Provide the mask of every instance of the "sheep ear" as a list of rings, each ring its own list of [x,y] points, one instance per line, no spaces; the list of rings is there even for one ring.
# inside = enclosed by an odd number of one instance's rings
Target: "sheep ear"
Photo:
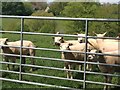
[[[102,34],[104,35],[102,36],[105,36],[107,32],[106,32]]]
[[[60,32],[55,33],[58,34],[60,34]]]
[[[5,41],[8,41],[8,38],[5,38]]]
[[[5,38],[4,40],[4,44],[7,45],[8,38]]]
[[[63,37],[60,38],[63,39]]]
[[[96,35],[98,34],[94,32],[95,36]]]
[[[96,53],[102,53],[102,51],[101,50],[97,50]]]
[[[92,33],[96,35],[98,34],[93,31]]]

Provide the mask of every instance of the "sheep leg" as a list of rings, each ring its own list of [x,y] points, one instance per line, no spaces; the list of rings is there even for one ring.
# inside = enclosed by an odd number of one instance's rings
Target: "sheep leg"
[[[72,79],[73,79],[72,71],[70,71],[69,72],[69,78]],[[72,69],[70,64],[69,69],[70,70]]]
[[[31,59],[31,64],[34,65],[35,65],[35,61],[32,57]],[[35,67],[31,67],[30,72],[31,72],[35,70]]]
[[[90,71],[92,71],[92,65],[91,64],[87,64],[87,65],[86,69]]]
[[[77,64],[73,63],[72,62],[71,69],[75,70],[76,65]],[[71,71],[70,73],[71,75],[71,79],[73,79],[73,73],[75,72]],[[81,66],[81,65],[80,64],[80,66]]]
[[[69,69],[69,65],[65,64],[64,68],[67,69]],[[67,76],[68,79],[69,77],[69,70],[66,70]]]
[[[112,77],[110,76],[106,76],[108,77],[108,81],[106,82],[111,83]],[[108,89],[109,90],[110,90],[111,86],[109,84]]]
[[[65,62],[64,65],[64,69],[68,69],[68,62]]]
[[[69,73],[69,78],[72,79],[73,79],[73,72],[71,71],[67,72]],[[69,64],[68,67],[69,65],[69,70],[73,69],[75,67],[73,65]]]
[[[34,49],[31,49],[29,50],[30,56],[35,56],[35,50]],[[29,58],[31,59],[31,64],[34,65],[35,65],[35,60],[33,58]],[[37,69],[35,67],[31,67],[31,69],[29,71],[31,72]]]
[[[81,72],[82,69],[82,64],[79,64],[79,67],[78,67]]]
[[[5,61],[8,62],[9,62],[8,56],[7,58],[5,55]],[[7,70],[10,70],[9,64],[5,65],[7,66]]]
[[[105,83],[108,83],[109,79],[109,78],[106,74],[105,76]],[[105,85],[104,88],[104,90],[108,90],[108,85]]]
[[[67,77],[68,79],[71,78],[71,75],[69,70],[72,69],[69,67],[71,67],[69,63],[66,67],[66,69],[69,69],[65,72],[67,73]]]
[[[13,57],[12,60],[13,63],[15,63],[16,59],[16,57]],[[12,69],[14,70],[15,65],[12,65]]]
[[[88,63],[86,69],[89,70],[89,66]]]
[[[67,78],[72,79],[73,79],[73,72],[72,71],[68,71],[70,70],[76,67],[74,66],[76,65],[68,64],[66,67],[66,69],[69,69],[65,72],[67,72]]]
[[[20,63],[25,64],[25,57],[22,57],[22,62]],[[22,65],[21,67],[21,71],[24,72],[25,71]]]

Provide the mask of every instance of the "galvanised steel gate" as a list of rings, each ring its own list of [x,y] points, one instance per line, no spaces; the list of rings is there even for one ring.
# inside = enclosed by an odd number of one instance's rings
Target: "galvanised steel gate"
[[[13,63],[2,61],[1,60],[0,64],[5,64],[18,65],[19,67],[19,72],[15,71],[2,70],[1,68],[0,72],[5,72],[19,74],[19,80],[3,78],[4,77],[0,77],[0,80],[14,82],[29,84],[44,86],[59,88],[70,89],[76,89],[74,88],[62,86],[53,85],[42,83],[33,82],[29,82],[24,80],[22,80],[22,75],[28,75],[40,77],[50,78],[52,79],[65,80],[78,82],[82,82],[83,83],[83,87],[82,88],[86,89],[86,83],[97,84],[104,85],[108,85],[120,87],[120,85],[116,84],[106,83],[91,81],[86,80],[86,74],[104,75],[108,75],[113,76],[120,77],[120,75],[106,74],[107,73],[92,72],[86,71],[86,64],[93,64],[98,65],[98,63],[93,62],[87,62],[87,54],[94,54],[92,53],[87,52],[87,39],[90,38],[97,38],[99,37],[89,36],[88,35],[88,24],[90,21],[107,22],[119,22],[120,20],[120,19],[108,19],[92,18],[73,18],[57,17],[45,17],[29,16],[12,16],[0,15],[0,18],[12,18],[21,19],[21,30],[20,32],[16,31],[5,31],[1,30],[0,32],[3,33],[13,33],[20,34],[21,46],[17,48],[20,48],[20,55],[10,54],[5,53],[1,53],[1,55],[5,55],[12,56],[20,57],[20,63]],[[50,33],[44,33],[28,32],[24,32],[24,28],[23,30],[24,24],[24,19],[32,19],[49,20],[61,20],[78,21],[85,21],[85,37],[84,36],[80,36],[84,38],[85,38],[85,44],[86,42],[85,52],[79,52],[80,53],[84,53],[84,61],[67,60],[65,60],[57,58],[44,57],[30,56],[22,55],[22,48],[30,48],[28,47],[24,47],[22,46],[23,40],[23,34],[29,35],[27,34],[34,35],[38,35],[55,36],[64,36],[75,37],[79,37],[76,35],[60,34],[58,35]],[[31,58],[49,60],[57,61],[61,61],[65,62],[65,61],[69,62],[82,63],[84,64],[84,69],[83,71],[75,70],[68,70],[70,71],[84,73],[83,80],[77,79],[69,79],[61,77],[52,76],[44,75],[29,73],[22,72],[21,68],[22,66],[33,67],[48,69],[57,70],[65,71],[65,69],[61,68],[52,67],[42,66],[26,64],[22,64],[22,57],[26,57]],[[61,52],[61,50],[57,49],[43,48],[37,47],[39,48],[34,48],[32,49],[39,50],[54,51]],[[115,39],[117,38],[109,37],[103,37],[101,38],[108,39]],[[12,47],[14,46],[10,46],[4,45],[4,47]],[[109,65],[107,64],[99,63],[101,65]],[[71,52],[66,50],[65,50],[64,52]],[[120,65],[112,65],[115,66],[119,66],[120,68]],[[73,52],[77,52],[79,51],[71,51]]]

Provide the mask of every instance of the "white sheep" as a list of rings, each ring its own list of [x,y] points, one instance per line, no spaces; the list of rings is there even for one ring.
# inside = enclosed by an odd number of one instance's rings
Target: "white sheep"
[[[60,46],[61,43],[70,43],[75,44],[79,44],[78,40],[64,40],[64,38],[60,36],[55,36],[57,37],[53,37],[54,41],[54,44],[58,46]],[[57,33],[57,35],[61,33],[57,32],[56,35]]]
[[[84,52],[85,48],[85,43],[77,44],[74,45],[70,43],[61,43],[60,46],[60,50],[68,50],[73,51],[77,51]],[[84,54],[82,54],[78,52],[65,52],[63,51],[62,54],[61,58],[63,59],[74,60],[80,61],[84,61]],[[80,63],[66,62],[65,63],[65,68],[70,70],[71,69],[75,68],[74,67],[74,65],[78,64],[79,65],[83,65]],[[72,80],[73,76],[71,71],[67,71],[67,78],[71,78]],[[87,43],[88,47],[88,50],[93,48],[88,44]],[[80,67],[79,70],[81,70]]]
[[[113,56],[100,55],[90,54],[92,55],[88,55],[88,59],[95,62],[107,64],[115,64],[113,65],[117,64],[115,65],[120,65],[120,56]],[[116,72],[120,72],[120,66],[112,66],[108,65],[110,66],[106,65],[98,65],[99,68],[101,72],[106,73],[112,74]],[[92,50],[89,52],[95,53],[110,54],[118,55],[119,54],[120,55],[120,52],[118,50],[106,52],[102,52],[101,50]],[[105,83],[111,83],[112,79],[112,77],[107,75],[103,75],[105,76]],[[110,89],[110,86],[106,85],[104,86],[104,90],[106,90]]]
[[[15,54],[20,55],[20,48],[17,47],[20,47],[21,43],[21,41],[9,42],[8,43],[8,38],[2,38],[4,39],[0,41],[2,50],[3,50],[3,53],[11,54]],[[33,48],[36,46],[30,41],[24,40],[23,41],[23,47],[30,47],[30,48],[26,48],[22,49],[22,55],[26,55],[35,56],[35,50],[31,48]],[[5,61],[9,62],[9,58],[10,59],[13,61],[11,62],[15,62],[17,57],[15,56],[10,56],[4,55],[5,59]],[[1,45],[18,46],[16,47],[6,47]],[[25,57],[22,57],[22,62],[24,65],[25,61]],[[34,62],[33,58],[31,58],[31,64],[35,64],[35,60]],[[9,63],[7,66],[7,70],[11,69],[9,67]],[[30,71],[33,71],[33,69],[32,67]],[[14,69],[14,66],[13,67]]]

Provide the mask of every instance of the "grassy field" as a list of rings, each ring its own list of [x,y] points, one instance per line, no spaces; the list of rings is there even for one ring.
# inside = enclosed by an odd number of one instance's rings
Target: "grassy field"
[[[26,81],[36,82],[50,84],[55,85],[66,86],[74,88],[81,88],[83,87],[83,83],[79,82],[63,80],[52,79],[48,78],[38,77],[26,75],[23,75],[23,80]],[[24,40],[31,40],[37,47],[46,48],[59,48],[53,45],[53,41],[51,36],[32,35],[24,35]],[[30,72],[29,71],[30,67],[24,67],[25,71],[25,72],[30,73],[44,75],[48,75],[53,76],[66,78],[66,76],[65,71],[54,70],[38,68],[36,71]],[[35,59],[36,63],[36,65],[45,66],[61,68],[63,68],[64,64],[63,62],[47,60],[37,59]],[[5,88],[43,88],[45,87],[34,85],[30,85],[15,83],[4,81],[3,80],[2,87]],[[36,56],[45,57],[58,58],[62,57],[61,56],[60,52],[46,51],[40,50],[36,50]],[[87,74],[86,77],[87,80],[99,82],[104,82],[103,77],[104,76],[98,75]],[[18,34],[3,34],[2,37],[6,37],[9,38],[9,41],[13,41],[18,40],[20,39],[20,35]],[[5,78],[10,78],[18,80],[18,74],[7,73],[3,72],[2,75]],[[102,85],[88,84],[87,82],[87,88],[103,88],[103,86]],[[75,79],[78,79],[83,80],[83,74],[79,73],[75,73],[74,76]],[[113,78],[113,83],[117,83],[117,78]],[[27,62],[25,63],[30,64],[30,61],[27,57]],[[7,66],[3,65],[2,69],[6,69],[6,67]],[[17,59],[17,63],[19,63],[19,59]],[[18,69],[17,65],[16,67],[15,66],[16,70]]]

